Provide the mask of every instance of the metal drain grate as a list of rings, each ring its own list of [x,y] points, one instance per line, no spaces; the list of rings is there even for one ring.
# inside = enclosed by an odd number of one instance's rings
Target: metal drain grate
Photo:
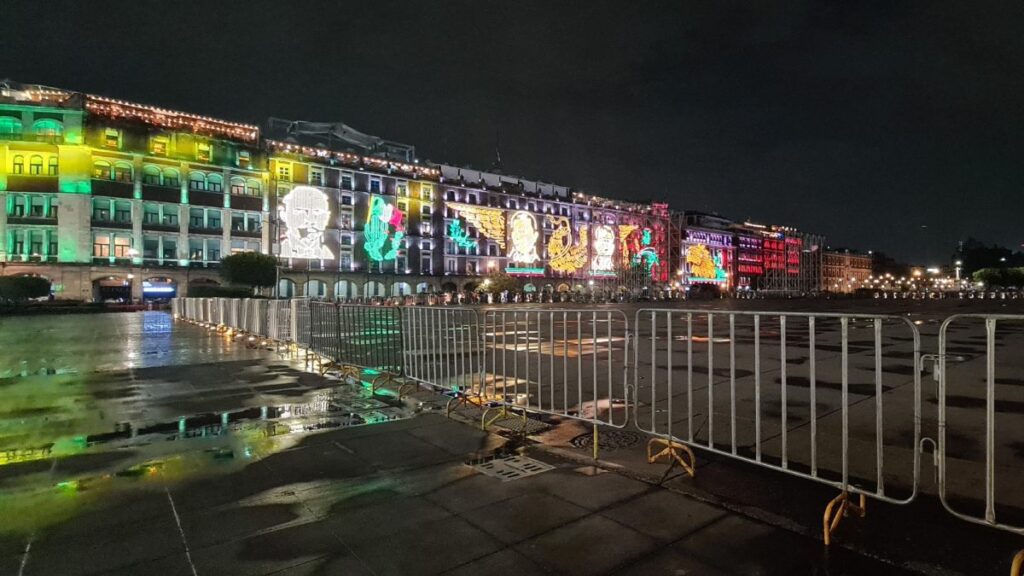
[[[494,477],[506,482],[530,476],[554,469],[554,466],[523,456],[512,456],[508,457],[497,458],[475,463],[469,463],[473,468],[488,476]]]

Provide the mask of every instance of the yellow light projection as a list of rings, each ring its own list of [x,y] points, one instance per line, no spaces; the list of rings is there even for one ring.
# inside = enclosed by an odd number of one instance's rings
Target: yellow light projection
[[[718,268],[712,256],[707,247],[702,244],[698,244],[688,247],[686,258],[686,263],[690,265],[691,276],[697,278],[708,279],[712,279],[716,278]]]
[[[509,222],[510,238],[511,246],[507,256],[511,262],[519,264],[532,264],[540,258],[537,252],[537,241],[539,234],[535,218],[531,213],[520,211],[512,214]]]
[[[450,202],[446,205],[466,219],[468,223],[476,228],[485,237],[496,242],[503,252],[506,248],[506,222],[504,210],[495,208]]]
[[[591,269],[592,273],[605,273],[614,271],[614,263],[613,259],[616,243],[616,233],[610,225],[599,225],[594,227],[594,232],[593,245],[594,253],[591,262]]]
[[[627,269],[630,265],[630,256],[628,242],[628,237],[640,227],[636,225],[620,224],[618,227],[618,238],[620,249],[620,255],[623,267]]]
[[[585,223],[579,227],[579,236],[577,242],[573,245],[571,235],[571,230],[568,218],[563,216],[554,216],[548,215],[547,220],[556,228],[548,241],[548,257],[551,268],[555,271],[565,273],[572,273],[584,267],[587,259],[588,227]]]

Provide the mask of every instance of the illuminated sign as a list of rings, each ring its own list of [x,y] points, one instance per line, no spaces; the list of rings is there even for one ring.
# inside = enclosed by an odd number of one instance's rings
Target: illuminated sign
[[[725,269],[725,253],[722,249],[709,250],[705,244],[693,244],[687,250],[686,263],[689,268],[689,282],[703,282],[724,283],[728,282],[728,275]]]
[[[687,237],[690,242],[696,244],[704,244],[705,246],[720,247],[733,247],[733,239],[732,235],[728,234],[698,230],[687,230]]]
[[[516,264],[529,265],[537,261],[539,257],[537,250],[537,241],[540,236],[534,216],[524,211],[514,212],[509,221],[509,232],[510,248],[507,256],[510,261]]]
[[[329,260],[334,259],[334,253],[324,244],[324,233],[330,218],[330,210],[327,196],[315,187],[300,186],[293,189],[283,198],[280,217],[286,228],[284,239],[280,243],[280,256],[284,258],[318,259]]]
[[[364,233],[364,248],[371,260],[379,262],[385,260],[394,260],[397,256],[397,252],[401,248],[404,235],[403,213],[380,196],[371,196]],[[388,248],[384,250],[386,243]]]
[[[548,253],[549,263],[553,271],[565,273],[574,273],[585,266],[587,258],[588,228],[586,224],[580,225],[578,241],[573,246],[571,229],[568,218],[563,216],[552,216],[548,215],[546,220],[556,228],[548,241]]]
[[[616,243],[616,234],[612,227],[608,225],[598,225],[594,227],[593,250],[594,253],[591,260],[591,273],[600,275],[614,271],[614,263],[613,259]]]
[[[631,262],[635,265],[642,265],[646,273],[650,274],[654,266],[660,264],[660,258],[655,248],[651,245],[653,240],[652,231],[646,228],[642,231],[641,240],[642,247],[633,257]]]

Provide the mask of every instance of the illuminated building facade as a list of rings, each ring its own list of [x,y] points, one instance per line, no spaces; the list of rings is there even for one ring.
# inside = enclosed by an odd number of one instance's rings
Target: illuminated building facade
[[[4,274],[32,274],[51,279],[56,297],[79,299],[126,299],[175,295],[180,284],[217,278],[205,268],[216,264],[224,254],[246,250],[267,251],[267,185],[257,127],[79,93],[36,86],[5,83],[0,89],[0,196],[4,209],[0,214],[0,258]]]
[[[851,293],[870,279],[873,271],[873,256],[866,254],[862,254],[845,249],[823,251],[823,285],[825,291],[839,293]]]

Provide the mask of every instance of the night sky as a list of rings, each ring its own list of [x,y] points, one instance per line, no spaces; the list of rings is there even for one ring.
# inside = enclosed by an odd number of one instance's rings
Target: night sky
[[[670,202],[675,208],[714,211],[733,218],[785,224],[828,235],[830,244],[885,251],[920,264],[945,261],[958,239],[970,235],[1017,248],[1024,242],[1024,149],[1024,3],[1013,1],[756,2],[752,1],[599,2],[369,1],[218,2],[1,0],[0,77],[79,90],[257,124],[267,117],[345,122],[364,132],[416,145],[421,159],[489,169],[498,139],[506,173],[563,184],[605,196]]]

